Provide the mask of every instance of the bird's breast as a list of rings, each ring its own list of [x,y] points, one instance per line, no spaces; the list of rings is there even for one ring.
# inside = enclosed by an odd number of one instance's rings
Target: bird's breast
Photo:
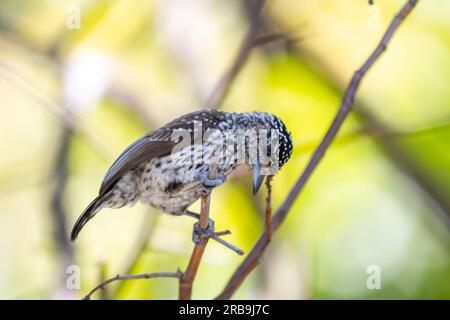
[[[178,214],[182,214],[188,206],[204,195],[208,194],[212,188],[205,186],[199,178],[204,173],[211,177],[210,171],[212,167],[208,160],[212,157],[211,152],[207,150],[208,146],[202,146],[201,151],[197,145],[190,148],[182,150],[176,153],[152,160],[142,166],[142,171],[138,187],[141,201],[169,213]],[[213,175],[228,175],[235,167],[234,163],[219,160],[214,165],[214,171]]]

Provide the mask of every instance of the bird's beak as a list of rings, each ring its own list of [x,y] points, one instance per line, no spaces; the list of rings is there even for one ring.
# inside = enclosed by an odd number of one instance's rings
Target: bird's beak
[[[263,175],[261,175],[261,168],[259,164],[258,163],[254,165],[253,165],[252,169],[253,181],[253,193],[254,195],[257,193],[261,186],[264,180],[265,176]]]

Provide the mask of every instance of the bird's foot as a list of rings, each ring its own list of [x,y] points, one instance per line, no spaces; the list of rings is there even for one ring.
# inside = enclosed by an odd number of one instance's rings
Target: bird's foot
[[[202,229],[199,222],[194,223],[193,238],[193,242],[197,245],[202,245],[206,239],[211,238],[235,252],[240,255],[243,255],[244,253],[242,250],[231,244],[219,237],[232,233],[228,230],[219,232],[215,232],[214,221],[210,218],[208,222],[208,226],[206,229]]]
[[[211,179],[208,177],[208,173],[206,172],[203,172],[199,173],[197,178],[207,187],[217,187],[221,185],[226,182],[226,176],[222,174],[218,174],[217,177],[218,178]]]

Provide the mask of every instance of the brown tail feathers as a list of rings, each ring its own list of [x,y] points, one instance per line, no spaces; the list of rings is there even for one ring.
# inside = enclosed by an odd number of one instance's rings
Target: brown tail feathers
[[[75,223],[71,233],[71,241],[75,241],[79,233],[84,226],[90,219],[96,215],[96,214],[100,209],[100,207],[103,202],[105,198],[105,195],[99,195],[99,196],[95,198],[83,212],[80,216]]]

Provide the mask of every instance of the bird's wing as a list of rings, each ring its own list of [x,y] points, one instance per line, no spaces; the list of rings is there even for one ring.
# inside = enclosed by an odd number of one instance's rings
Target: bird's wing
[[[162,136],[155,135],[154,133],[150,133],[134,142],[128,147],[125,150],[116,160],[106,174],[101,185],[99,193],[101,195],[108,191],[125,173],[138,167],[143,163],[147,162],[155,158],[170,154],[176,143]]]
[[[125,173],[138,167],[143,163],[147,162],[155,158],[170,154],[178,142],[172,140],[172,136],[173,130],[182,129],[193,129],[193,121],[200,121],[204,123],[203,132],[214,124],[222,116],[220,111],[212,110],[200,110],[180,117],[172,121],[161,128],[150,133],[131,144],[116,160],[106,174],[100,188],[99,194],[101,195],[107,192]],[[184,143],[190,143],[190,141],[184,141]],[[203,120],[209,119],[208,122]]]

